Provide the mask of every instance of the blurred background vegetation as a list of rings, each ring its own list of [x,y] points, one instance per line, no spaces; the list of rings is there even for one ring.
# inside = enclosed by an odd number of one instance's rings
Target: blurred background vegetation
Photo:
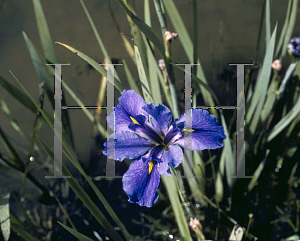
[[[1,226],[4,239],[17,240],[200,240],[239,240],[231,233],[240,230],[244,240],[295,240],[299,231],[299,141],[299,70],[297,59],[290,57],[285,48],[290,38],[299,36],[299,18],[298,1],[292,0],[286,2],[262,0],[248,2],[235,0],[217,1],[170,1],[103,1],[2,1],[0,2],[1,38],[0,94],[1,98],[0,127],[1,144],[0,149]],[[202,179],[164,179],[159,191],[160,197],[157,203],[151,208],[140,207],[127,201],[128,197],[123,191],[121,179],[105,179],[106,158],[102,153],[105,134],[101,128],[106,129],[105,111],[67,110],[69,122],[63,121],[65,137],[63,162],[73,175],[72,179],[44,179],[53,173],[53,128],[53,107],[53,69],[45,63],[72,63],[62,67],[63,89],[63,99],[68,105],[105,106],[105,91],[100,94],[106,84],[105,70],[94,65],[105,61],[125,64],[116,68],[116,76],[126,89],[133,88],[143,94],[138,73],[139,61],[135,59],[131,38],[122,34],[132,36],[141,56],[155,104],[160,99],[176,114],[184,113],[184,72],[170,63],[201,63],[201,67],[193,68],[193,88],[193,104],[200,106],[236,106],[236,68],[228,63],[254,63],[245,69],[246,110],[245,119],[246,175],[255,175],[253,179],[230,179],[235,170],[236,110],[210,110],[227,130],[227,139],[222,150],[187,153],[185,163],[176,172],[191,171],[196,175],[201,175]],[[162,74],[155,66],[158,59],[165,59],[166,71],[170,73],[166,85]],[[165,30],[178,33],[178,37],[171,44],[170,51],[165,51],[170,43],[165,43],[163,34]],[[116,175],[122,176],[131,161],[116,164]],[[127,17],[124,10],[131,11],[152,27],[148,28],[134,17]],[[279,71],[272,70],[271,65],[275,58],[280,59],[283,68]],[[65,48],[53,42],[60,42],[76,49],[77,55]],[[116,88],[115,95],[116,103],[122,89]],[[40,82],[45,82],[43,98]],[[205,79],[211,89],[203,88]],[[168,88],[175,88],[169,97]],[[160,93],[155,88],[155,84],[160,85]],[[286,85],[277,91],[286,79]],[[93,115],[99,124],[94,124]],[[21,85],[27,90],[26,95]]]

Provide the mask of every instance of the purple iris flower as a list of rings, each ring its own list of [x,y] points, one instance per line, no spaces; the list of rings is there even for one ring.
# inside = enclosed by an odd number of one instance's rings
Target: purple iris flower
[[[292,38],[287,46],[287,50],[293,55],[298,58],[300,57],[300,38],[298,37],[294,37],[296,38]]]
[[[108,126],[116,131],[108,139],[109,146],[114,146],[114,148],[107,148],[102,152],[112,159],[122,161],[126,158],[131,159],[135,159],[131,164],[128,170],[123,177],[123,188],[129,197],[129,201],[144,206],[150,207],[157,201],[158,197],[157,190],[160,184],[160,175],[171,175],[170,164],[174,169],[182,162],[183,154],[182,148],[189,150],[195,150],[214,149],[223,147],[222,141],[226,138],[223,127],[221,127],[215,117],[204,110],[200,109],[192,109],[178,119],[172,122],[172,113],[169,108],[161,104],[157,106],[152,103],[148,104],[133,90],[124,90],[119,100],[119,104],[115,109],[115,118],[113,113],[107,117]],[[107,147],[107,141],[104,145]]]

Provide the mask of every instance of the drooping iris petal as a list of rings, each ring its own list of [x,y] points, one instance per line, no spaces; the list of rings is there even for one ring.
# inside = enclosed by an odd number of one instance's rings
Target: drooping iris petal
[[[103,154],[107,155],[109,158],[121,161],[126,158],[131,159],[137,158],[139,157],[149,150],[154,148],[154,144],[152,142],[145,139],[139,136],[132,132],[115,132],[117,133],[111,135],[108,140],[108,143],[105,144],[105,147],[109,146],[112,147],[108,149],[106,148],[103,152]]]
[[[128,170],[123,177],[123,188],[129,197],[129,202],[136,203],[142,206],[152,207],[155,202],[157,201],[158,197],[157,189],[159,188],[160,180],[160,175],[157,169],[157,164],[154,164],[149,175],[149,162],[144,162],[140,159],[136,160],[132,162]]]
[[[146,116],[146,112],[142,108],[146,103],[141,96],[137,94],[134,90],[124,90],[121,94],[123,95],[117,100],[119,100],[119,104],[115,107],[115,120],[114,117],[114,113],[111,113],[111,115],[107,116],[107,122],[109,127],[113,130],[115,125],[115,130],[116,132],[123,131],[130,131],[128,128],[129,124],[133,122],[131,118],[130,117],[134,118],[136,115],[145,114]]]
[[[156,104],[150,103],[143,107],[144,110],[150,115],[151,115],[151,122],[154,128],[158,131],[160,135],[164,135],[165,136],[168,130],[170,123],[172,119],[172,113],[169,108],[161,104],[160,104],[157,106],[154,105]]]
[[[169,165],[171,164],[173,168],[176,168],[182,161],[183,157],[183,153],[181,147],[174,145],[170,145],[169,148],[170,149],[164,150],[161,160],[162,159],[163,161],[157,164],[158,172],[162,175],[171,175],[171,173]]]
[[[183,135],[185,136],[173,143],[179,145],[183,147],[188,150],[195,150],[214,149],[218,148],[223,147],[222,141],[227,137],[224,133],[224,128],[221,126],[219,126],[219,122],[217,121],[215,116],[211,115],[207,111],[200,109],[194,109],[187,111],[186,116],[184,115],[181,116],[177,123],[177,127],[183,129]]]

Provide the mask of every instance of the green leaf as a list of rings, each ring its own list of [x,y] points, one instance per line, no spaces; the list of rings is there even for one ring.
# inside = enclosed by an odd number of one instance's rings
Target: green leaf
[[[225,162],[227,183],[229,187],[232,188],[234,179],[232,177],[234,176],[236,169],[236,159],[233,154],[232,151],[232,147],[230,139],[230,134],[228,130],[227,126],[222,110],[221,111],[221,117],[222,125],[224,128],[224,133],[225,131],[226,138],[224,141],[224,145],[222,153],[222,155],[224,151]]]
[[[300,97],[299,97],[296,103],[293,108],[289,111],[289,113],[280,120],[274,127],[267,139],[268,143],[269,142],[279,134],[284,128],[290,124],[292,120],[296,117],[299,112],[300,114]]]
[[[169,196],[176,221],[181,235],[183,239],[183,240],[188,241],[192,241],[192,240],[188,226],[185,217],[178,195],[178,191],[176,187],[175,179],[175,175],[168,176],[162,175],[161,177],[164,184],[169,195]]]
[[[2,77],[0,75],[0,83],[2,86],[2,87],[6,89],[10,95],[11,95],[19,102],[25,107],[35,114],[37,113],[38,109],[34,104],[28,95],[21,91]],[[51,117],[49,113],[45,112],[45,114],[49,120]],[[42,119],[45,120],[45,118]],[[52,118],[53,120],[53,117]]]
[[[131,89],[135,90],[135,92],[139,94],[140,95],[141,95],[140,91],[130,71],[130,69],[129,69],[125,59],[122,59],[122,63],[124,64],[124,68],[125,72],[130,88]]]
[[[63,137],[62,143],[69,155],[70,156],[67,156],[72,163],[85,178],[92,188],[98,197],[99,199],[103,204],[108,212],[120,228],[127,240],[132,240],[131,236],[130,235],[123,224],[121,222],[108,203],[103,196],[99,190],[91,180],[91,178],[87,175],[74,155],[71,151],[64,138]],[[47,117],[45,113],[33,99],[27,91],[19,81],[15,78],[34,104],[38,109],[44,117],[49,125],[50,125],[51,129],[54,130],[54,128],[53,124]],[[51,152],[47,152],[49,156],[53,158],[53,156],[49,155],[53,152],[49,151]],[[49,148],[48,147],[44,147],[44,149],[48,150]],[[71,179],[67,178],[67,182]],[[74,184],[75,186],[78,184]],[[72,175],[67,175],[70,176]]]
[[[298,8],[298,0],[293,0],[291,8],[291,12],[289,18],[289,22],[286,30],[284,39],[283,44],[281,55],[281,58],[283,58],[287,52],[286,47],[288,44],[292,36],[296,20],[297,16]]]
[[[27,241],[39,241],[41,240],[34,237],[29,233],[28,233],[23,225],[13,213],[11,211],[10,215],[11,223],[11,227],[12,231],[18,234],[22,240]]]
[[[275,43],[276,34],[277,30],[277,25],[276,25],[271,38],[270,43],[267,49],[260,75],[258,77],[253,96],[252,97],[249,109],[248,112],[246,109],[246,123],[250,123],[250,133],[254,133],[258,124],[262,108],[265,101],[268,86],[270,78],[271,72],[271,66],[273,59],[273,55]],[[251,119],[251,124],[250,122]]]
[[[271,19],[270,14],[271,16],[270,11],[270,0],[266,0],[266,45],[267,49],[270,41],[271,31]]]
[[[190,63],[194,63],[193,56],[193,45],[186,28],[180,15],[178,10],[175,5],[173,0],[165,0],[163,1],[169,17],[175,30],[178,34],[178,37],[183,47],[188,58]],[[200,89],[202,93],[205,104],[205,105],[210,106],[215,106],[215,104],[211,95],[203,85],[199,85]],[[197,68],[197,78],[202,80],[207,85],[207,81],[203,70],[201,65],[193,66]],[[217,109],[210,109],[210,112],[216,116],[218,119],[218,114],[216,110]],[[197,61],[198,64],[201,63],[199,58]]]
[[[151,93],[144,69],[143,64],[140,57],[139,51],[137,46],[134,46],[136,57],[138,72],[141,83],[143,95],[146,102],[149,103],[153,103],[153,101]]]
[[[122,0],[118,0],[118,1],[127,14],[138,27],[146,36],[155,46],[163,57],[164,55],[164,45],[162,41],[158,36],[153,30],[152,28],[151,28],[141,20],[134,14],[129,10]]]
[[[282,94],[284,92],[287,81],[289,80],[293,73],[295,69],[299,62],[298,60],[297,62],[290,64],[290,65],[286,71],[284,78],[282,81],[280,86],[278,90],[278,94]]]
[[[5,241],[8,241],[10,236],[10,218],[9,207],[9,203],[10,193],[0,194],[0,217],[1,229],[3,237]]]
[[[40,0],[33,0],[34,10],[36,18],[37,25],[41,43],[43,50],[44,55],[47,60],[51,63],[57,63],[56,57],[55,55],[54,48],[50,34],[50,33],[43,9]]]
[[[74,236],[80,240],[81,241],[92,241],[94,240],[84,235],[76,230],[65,225],[58,221],[59,224]]]
[[[19,125],[18,124],[16,119],[12,116],[10,111],[7,105],[4,100],[1,99],[0,101],[1,105],[1,110],[4,112],[8,119],[11,125],[19,134],[25,141],[26,139],[26,138]]]
[[[103,53],[104,56],[108,63],[112,63],[111,59],[105,47],[101,38],[93,21],[85,5],[83,0],[79,0],[81,4],[88,19],[93,31],[98,43],[100,48]],[[116,71],[115,72],[116,78],[119,79],[119,77]]]
[[[62,174],[66,176],[71,176],[71,178],[67,178],[65,179],[76,194],[83,203],[89,210],[103,228],[105,228],[113,240],[120,241],[122,241],[122,239],[114,229],[112,225],[109,222],[104,215],[90,198],[87,194],[72,175],[68,170],[62,162]],[[45,150],[51,159],[54,164],[54,154],[45,144],[38,136],[37,137]]]
[[[292,5],[293,0],[289,0],[286,16],[283,27],[282,28],[281,34],[278,42],[277,47],[275,54],[275,56],[279,57],[280,61],[282,59],[282,55],[280,57],[278,56],[281,49],[282,49],[282,53],[281,54],[283,54],[283,51],[286,52],[286,46],[283,46],[283,43],[287,29],[289,23],[289,19]]]
[[[46,70],[46,62],[40,55],[31,41],[28,37],[24,31],[23,35],[28,49],[34,66],[36,71],[38,75],[38,77],[41,83],[45,82],[45,87],[46,93],[52,105],[52,108],[55,109],[54,96],[54,83],[53,79],[49,76],[47,71]],[[73,136],[70,124],[68,113],[67,111],[63,112],[62,113],[62,121],[64,124],[64,130],[63,134],[66,139],[72,146],[74,149]],[[49,68],[49,73],[51,73],[53,77],[54,75],[54,71],[53,66],[47,66],[48,70]],[[64,97],[62,100],[62,105],[65,106],[67,105]]]
[[[46,70],[46,61],[43,60],[43,58],[38,52],[32,42],[28,37],[26,33],[23,31],[22,33],[29,52],[32,62],[37,73],[39,79],[41,83],[45,81],[45,89],[48,97],[51,103],[53,109],[55,108],[54,99],[54,82],[49,76]]]
[[[106,131],[104,127],[96,120],[94,116],[91,112],[91,111],[85,108],[82,108],[82,110],[91,122],[92,123],[96,126],[100,133],[103,137],[106,137]],[[66,90],[75,101],[78,105],[79,106],[85,106],[83,102],[80,99],[72,90],[64,81],[62,81],[62,85],[65,90]]]
[[[107,77],[107,70],[94,60],[88,56],[74,48],[65,44],[58,42],[56,42],[56,43],[61,45],[68,49],[90,64],[94,68],[101,74],[105,77]],[[122,83],[116,78],[114,78],[114,84],[117,89],[121,92],[125,89]]]

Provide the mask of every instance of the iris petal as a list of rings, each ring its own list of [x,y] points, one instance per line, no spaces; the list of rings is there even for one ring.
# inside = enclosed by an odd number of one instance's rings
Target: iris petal
[[[224,132],[224,128],[221,126],[219,126],[219,122],[217,121],[215,116],[211,115],[206,111],[201,109],[193,109],[186,112],[188,118],[184,115],[181,116],[177,123],[177,127],[181,128],[181,129],[190,131],[186,135],[173,143],[179,145],[183,147],[188,150],[195,150],[214,149],[218,148],[223,147],[222,141],[227,138]]]
[[[159,133],[160,135],[164,135],[165,136],[168,130],[170,123],[172,119],[172,113],[169,108],[161,104],[157,105],[159,106],[155,106],[155,104],[151,103],[146,105],[142,108],[150,115],[151,115],[151,122],[154,127]]]
[[[139,157],[145,153],[145,152],[154,147],[153,143],[131,132],[118,132],[114,134],[113,134],[109,137],[108,144],[105,144],[105,146],[110,146],[110,148],[106,148],[103,152],[103,154],[108,155],[109,158],[121,161],[126,158],[131,159],[133,159]]]
[[[123,180],[123,190],[127,193],[130,202],[140,204],[138,205],[143,206],[152,207],[157,200],[159,196],[157,190],[159,188],[160,180],[160,175],[157,169],[157,164],[154,164],[152,168],[150,175],[149,172],[149,162],[142,162],[141,158],[133,162],[132,162],[128,170],[124,175]]]
[[[146,103],[141,96],[137,94],[134,90],[124,90],[121,94],[123,95],[117,100],[119,100],[119,104],[115,107],[115,112],[111,113],[111,115],[107,116],[107,122],[109,127],[110,127],[113,131],[115,126],[115,132],[124,131],[131,131],[128,127],[129,123],[133,123],[131,116],[133,118],[137,115],[138,115],[142,114],[147,115],[143,108],[142,107],[147,104]]]
[[[158,163],[158,172],[162,175],[171,175],[171,172],[169,167],[170,163],[174,169],[175,168],[182,162],[183,157],[183,153],[181,147],[175,145],[171,145],[170,144],[169,149],[165,150],[164,151],[161,159],[164,160],[160,163]]]

